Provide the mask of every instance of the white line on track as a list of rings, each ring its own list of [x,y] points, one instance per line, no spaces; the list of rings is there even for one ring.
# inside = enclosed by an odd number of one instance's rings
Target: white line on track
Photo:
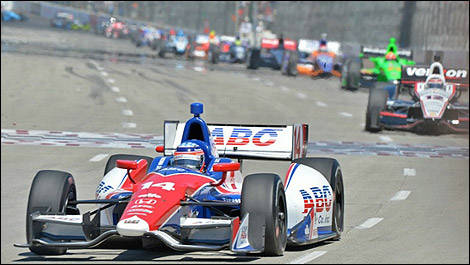
[[[307,97],[306,95],[300,92],[298,92],[297,95],[297,97],[303,99]]]
[[[408,197],[411,192],[412,191],[408,191],[402,190],[403,191],[399,191],[390,199],[391,201],[404,200]]]
[[[123,128],[136,128],[136,124],[134,123],[123,122],[122,125]]]
[[[116,93],[119,93],[120,91],[120,89],[118,87],[114,86],[110,88],[112,89],[111,90]]]
[[[103,71],[102,70],[101,75],[102,75],[106,77],[107,75],[108,77],[108,73]]]
[[[123,111],[122,109],[122,114],[126,116],[133,116],[133,111],[129,109],[124,109]]]
[[[367,219],[364,223],[356,227],[358,229],[367,229],[372,227],[379,223],[379,222],[383,220],[383,218],[379,218],[375,217],[376,218],[371,218]]]
[[[296,259],[290,262],[289,264],[304,264],[313,260],[327,253],[327,251],[313,251],[313,252]]]
[[[317,106],[322,107],[327,107],[327,104],[323,102],[319,101],[317,101],[316,104]]]
[[[110,77],[107,81],[112,84],[115,83],[115,80],[111,78]]]
[[[270,81],[266,81],[264,84],[268,86],[273,86],[274,84],[274,83]]]
[[[116,101],[119,102],[126,103],[127,101],[128,100],[124,97],[120,97],[116,98]]]
[[[381,136],[379,137],[381,141],[388,142],[392,142],[393,140],[391,137],[387,136]]]
[[[288,92],[290,89],[288,87],[282,86],[281,85],[281,90],[284,92]]]
[[[416,170],[413,168],[404,168],[403,171],[403,175],[406,176],[415,176],[416,174]]]
[[[339,112],[339,115],[346,117],[352,117],[353,115],[349,113],[345,112]]]
[[[99,154],[93,157],[88,161],[92,162],[98,162],[107,157],[109,155],[107,154]]]

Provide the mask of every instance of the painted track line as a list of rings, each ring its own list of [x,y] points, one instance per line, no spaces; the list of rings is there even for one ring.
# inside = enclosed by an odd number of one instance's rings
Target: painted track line
[[[313,251],[313,252],[296,259],[288,263],[291,264],[304,264],[313,260],[327,253],[327,251]]]
[[[133,111],[129,109],[123,109],[122,112],[123,115],[126,116],[133,116]]]
[[[384,142],[393,142],[393,139],[391,137],[387,136],[380,136],[379,139]]]
[[[399,191],[389,200],[393,201],[404,200],[408,197],[411,192],[412,191],[401,190],[403,191]]]
[[[88,161],[92,162],[98,162],[107,157],[110,154],[99,154],[93,157]]]
[[[406,176],[415,176],[416,174],[416,170],[413,168],[404,168],[403,171],[403,175]]]
[[[120,91],[120,89],[118,87],[114,86],[110,88],[112,89],[111,90],[116,93],[119,93]]]
[[[379,222],[383,220],[383,218],[379,218],[375,217],[374,218],[370,218],[365,221],[365,222],[355,228],[359,229],[368,229],[374,226],[379,223]]]
[[[122,103],[126,103],[127,101],[128,100],[124,97],[119,97],[115,99],[116,101]]]
[[[339,112],[339,115],[346,117],[349,117],[347,118],[354,116],[350,113],[344,112]]]
[[[325,103],[320,101],[316,101],[316,105],[320,107],[326,107],[329,106]]]
[[[137,127],[135,123],[125,122],[121,123],[122,127],[125,128],[135,128]]]
[[[297,95],[298,98],[303,99],[307,97],[304,93],[298,92]]]

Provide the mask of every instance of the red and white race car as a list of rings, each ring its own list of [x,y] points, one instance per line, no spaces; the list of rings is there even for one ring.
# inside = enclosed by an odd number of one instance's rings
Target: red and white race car
[[[54,170],[40,170],[34,178],[29,195],[26,217],[26,244],[14,244],[18,247],[25,247],[40,255],[63,254],[69,249],[92,248],[116,236],[126,237],[142,240],[144,246],[151,247],[161,243],[173,249],[183,251],[218,250],[227,248],[236,253],[262,253],[266,255],[283,255],[287,243],[294,245],[300,245],[332,239],[339,239],[343,228],[344,198],[342,172],[338,162],[331,158],[305,158],[309,128],[306,124],[282,125],[267,125],[207,124],[200,117],[203,111],[201,103],[193,103],[190,111],[195,115],[186,122],[165,121],[163,145],[157,146],[156,151],[163,154],[154,158],[145,156],[118,154],[111,156],[107,162],[103,177],[96,191],[96,198],[91,200],[78,200],[74,178],[70,173]],[[240,164],[243,159],[272,159],[292,161],[284,177],[271,173],[250,174],[243,178]],[[78,207],[82,204],[97,204],[98,209],[81,214]]]

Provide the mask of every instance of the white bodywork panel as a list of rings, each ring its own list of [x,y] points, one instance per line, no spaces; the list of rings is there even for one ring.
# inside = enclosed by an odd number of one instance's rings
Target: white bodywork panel
[[[314,215],[315,219],[314,226],[315,231],[319,226],[330,226],[332,223],[332,217],[334,197],[332,188],[327,179],[318,171],[305,165],[292,163],[289,169],[285,185],[287,185],[286,191],[286,199],[288,214],[287,228],[290,229],[303,220],[308,215],[311,208],[315,211]]]

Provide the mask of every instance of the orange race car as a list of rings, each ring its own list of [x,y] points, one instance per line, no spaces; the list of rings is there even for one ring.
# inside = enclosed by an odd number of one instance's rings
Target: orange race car
[[[313,77],[334,76],[339,77],[341,76],[340,65],[337,60],[339,51],[340,44],[337,42],[331,42],[311,40],[300,39],[298,48],[299,54],[299,59],[297,65],[298,74],[309,75]]]

